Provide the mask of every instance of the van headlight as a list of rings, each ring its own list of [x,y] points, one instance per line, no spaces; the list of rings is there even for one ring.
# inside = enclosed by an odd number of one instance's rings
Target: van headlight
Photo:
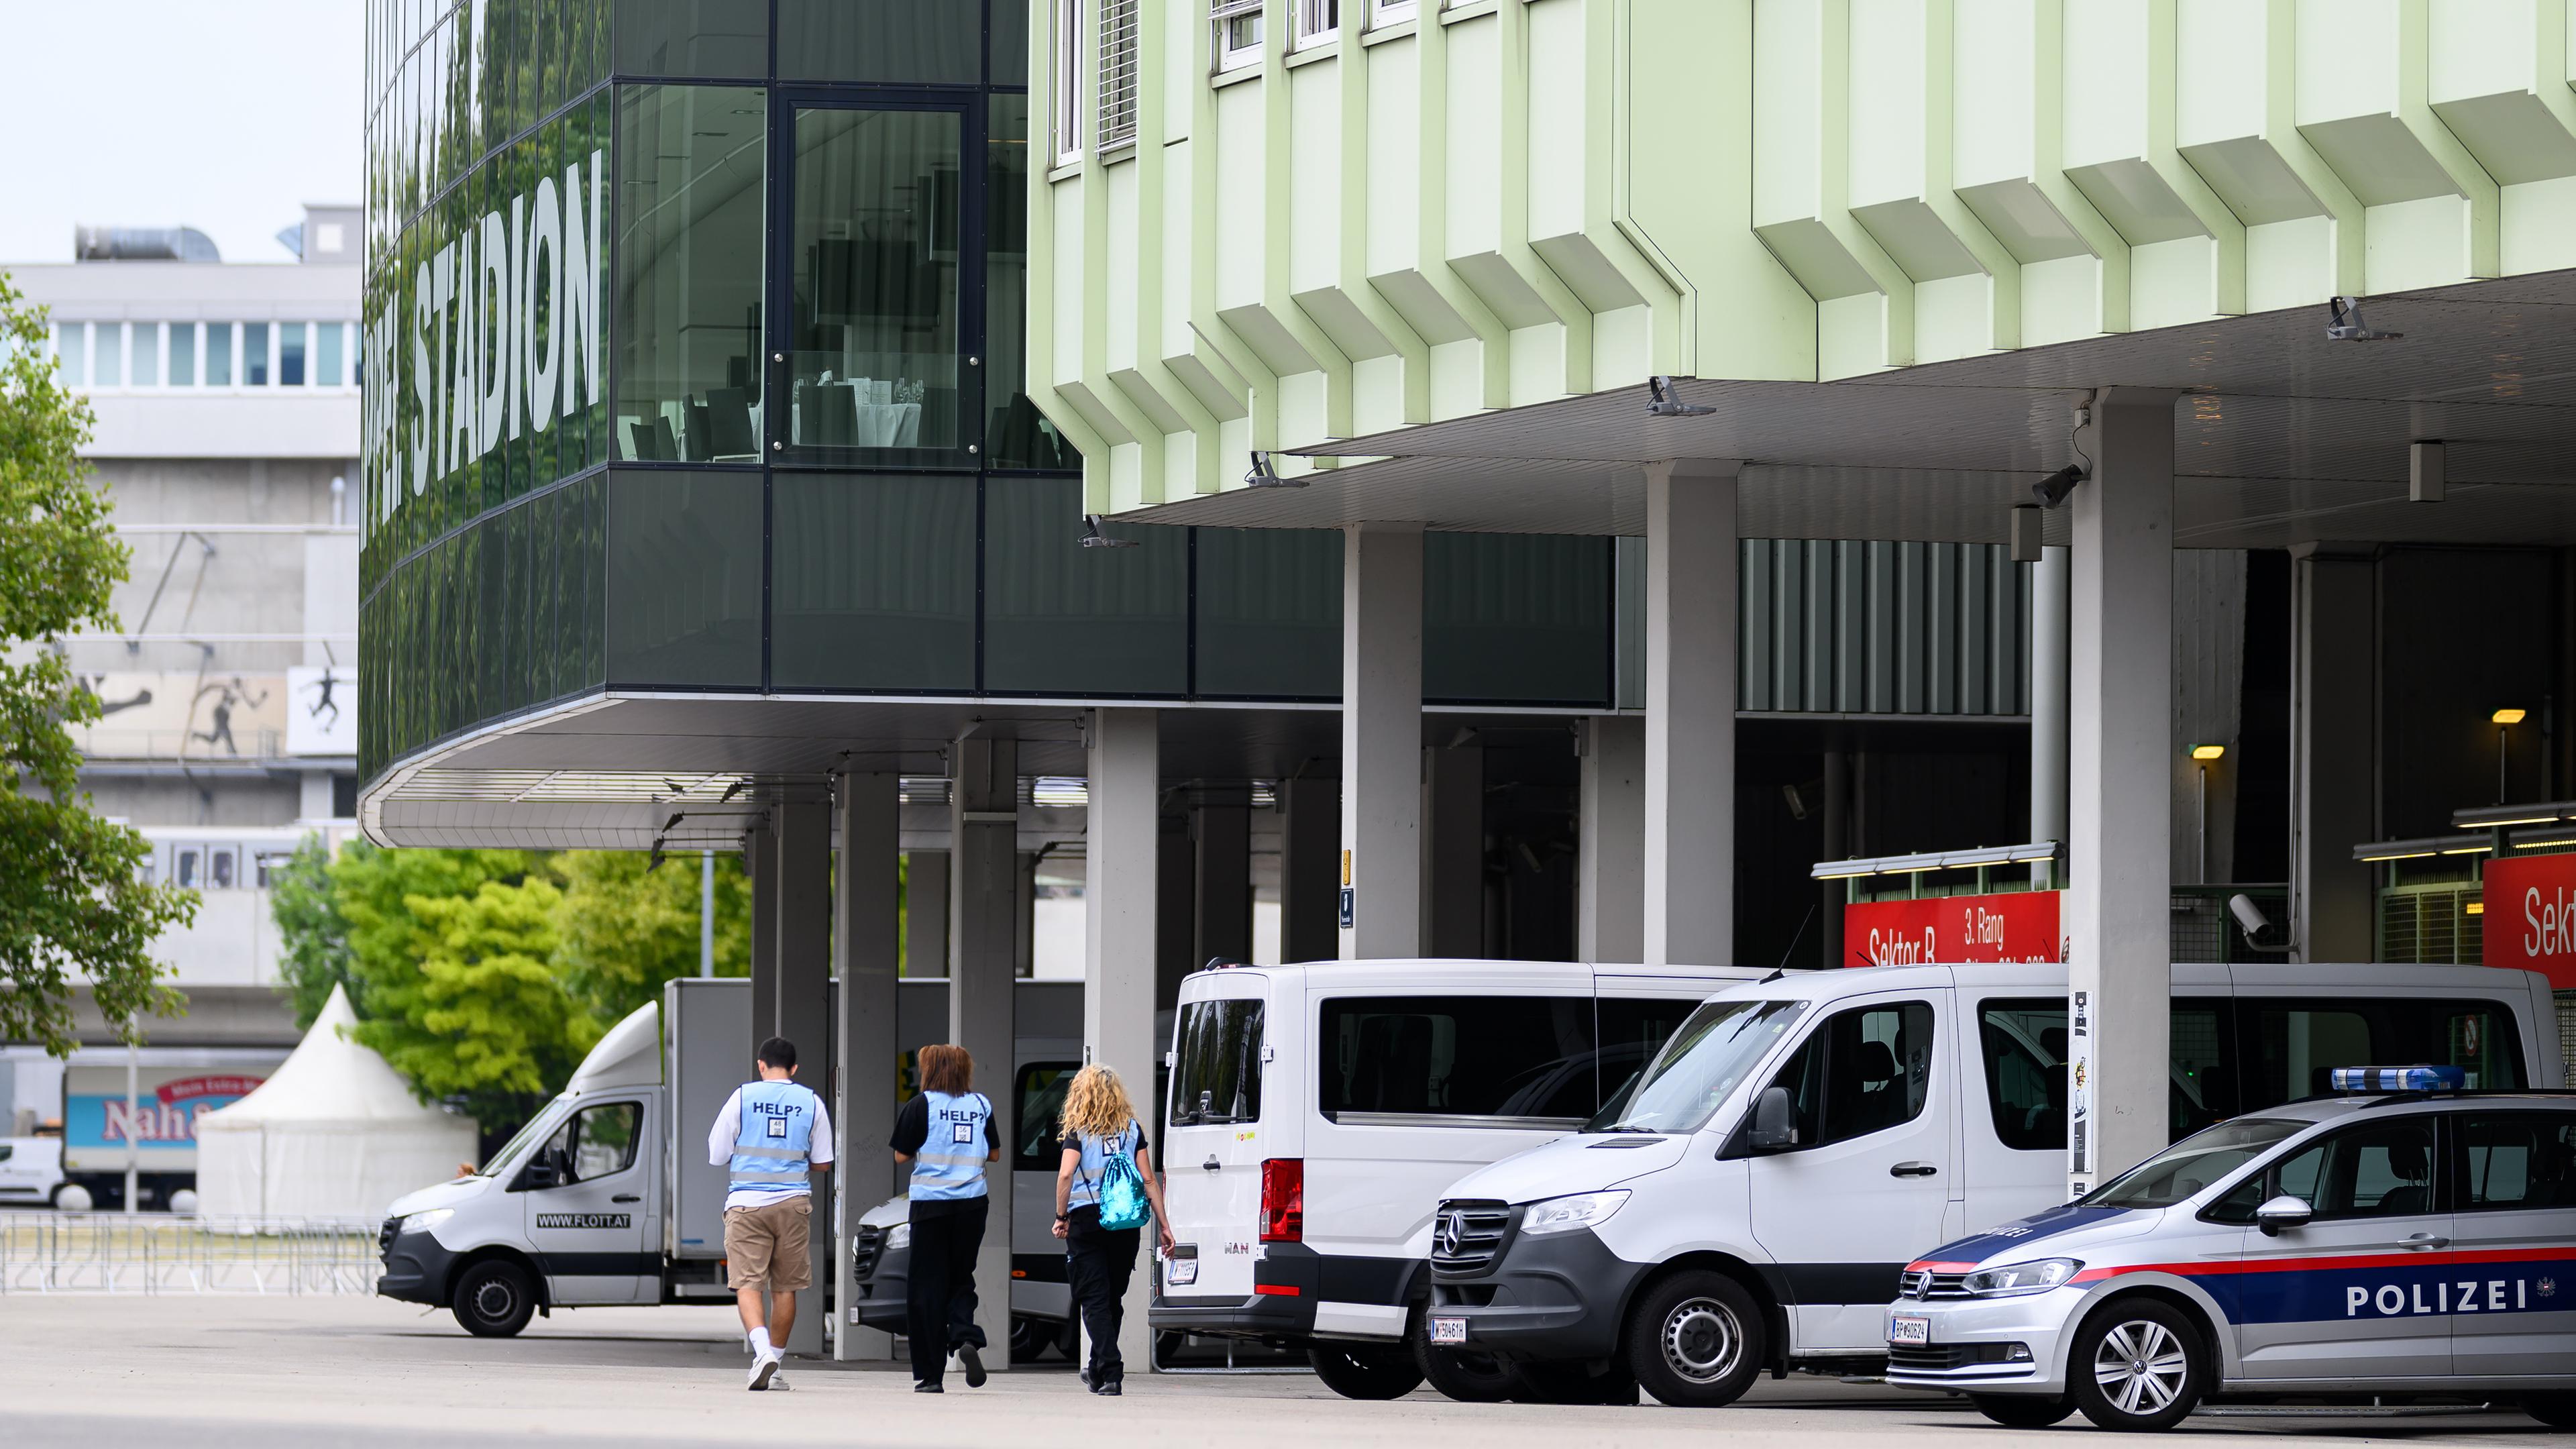
[[[1980,1297],[2015,1296],[2045,1292],[2067,1283],[2082,1266],[2080,1260],[2054,1258],[1981,1269],[1965,1275],[1961,1285],[1969,1295]]]
[[[399,1235],[405,1235],[427,1231],[452,1216],[454,1209],[444,1207],[406,1215],[400,1220]]]
[[[1525,1211],[1520,1231],[1526,1234],[1545,1234],[1596,1226],[1612,1217],[1630,1195],[1627,1190],[1612,1190],[1566,1196],[1534,1202]]]
[[[888,1229],[883,1239],[884,1250],[908,1249],[910,1237],[910,1222],[896,1223]]]

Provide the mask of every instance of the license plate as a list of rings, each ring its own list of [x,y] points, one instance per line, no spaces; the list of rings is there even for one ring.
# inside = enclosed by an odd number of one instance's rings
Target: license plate
[[[1930,1322],[1928,1318],[1917,1316],[1892,1316],[1889,1322],[1888,1341],[1896,1345],[1928,1345],[1930,1341]]]
[[[1467,1340],[1467,1323],[1463,1317],[1432,1317],[1431,1322],[1431,1341],[1435,1344],[1464,1344]]]
[[[1199,1264],[1194,1245],[1176,1245],[1165,1265],[1165,1286],[1170,1287],[1182,1287],[1195,1285]]]

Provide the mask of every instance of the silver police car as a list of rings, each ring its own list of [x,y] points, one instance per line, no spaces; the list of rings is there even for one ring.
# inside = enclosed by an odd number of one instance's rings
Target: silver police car
[[[2005,1425],[2042,1427],[2078,1410],[2105,1429],[2166,1429],[2208,1397],[2465,1396],[2518,1404],[2551,1426],[2576,1427],[2576,1096],[2543,1092],[2461,1092],[2452,1068],[2353,1068],[2334,1073],[2339,1095],[2287,1105],[2211,1126],[2072,1203],[1939,1248],[1908,1266],[1899,1299],[1886,1310],[1890,1385],[1965,1393],[1986,1416]]]

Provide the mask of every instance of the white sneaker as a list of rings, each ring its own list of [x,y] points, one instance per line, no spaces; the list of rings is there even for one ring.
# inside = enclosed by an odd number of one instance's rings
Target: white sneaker
[[[750,1371],[747,1387],[749,1391],[765,1391],[771,1387],[781,1365],[783,1356],[774,1352],[758,1355]]]
[[[792,1387],[783,1372],[774,1373],[768,1387],[770,1392],[788,1392]]]

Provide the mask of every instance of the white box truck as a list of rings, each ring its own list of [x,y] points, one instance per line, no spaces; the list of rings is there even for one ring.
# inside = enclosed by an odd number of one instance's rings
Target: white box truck
[[[729,1093],[751,1077],[751,985],[738,978],[670,981],[662,1002],[635,1011],[603,1037],[560,1093],[476,1173],[398,1198],[381,1228],[379,1295],[449,1308],[468,1331],[485,1336],[515,1335],[538,1312],[584,1306],[730,1302],[722,1267],[724,1170],[705,1161],[706,1130]],[[1079,1055],[1082,983],[1022,981],[1016,986],[1023,1055],[1050,1046]],[[947,982],[930,979],[902,981],[898,993],[898,1040],[905,1079],[870,1086],[890,1093],[910,1091],[910,1052],[947,1036]],[[1014,1281],[1014,1313],[1043,1314],[1047,1338],[1065,1313],[1061,1247],[1041,1231],[1035,1244],[1015,1232],[1015,1250],[1054,1254],[1055,1272]],[[798,1043],[811,1061],[832,1060],[826,1032]],[[802,1079],[829,1095],[828,1070],[807,1070]],[[873,1200],[873,1189],[863,1184],[854,1216]],[[845,1174],[829,1175],[838,1193]]]

